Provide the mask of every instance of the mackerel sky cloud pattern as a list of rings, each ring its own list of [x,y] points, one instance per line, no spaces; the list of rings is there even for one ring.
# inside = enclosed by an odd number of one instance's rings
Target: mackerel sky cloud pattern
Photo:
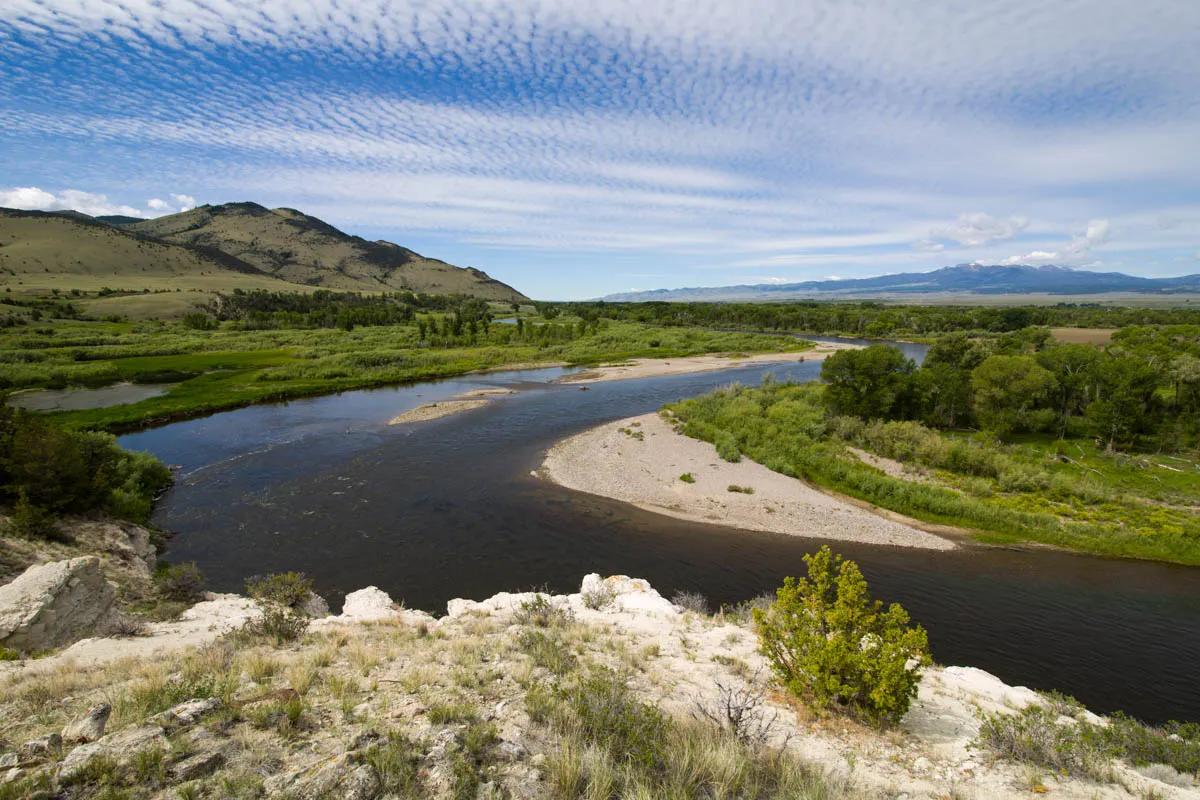
[[[1194,274],[1200,263],[1200,4],[1183,0],[1096,0],[964,2],[699,2],[520,0],[505,3],[185,0],[5,0],[0,18],[0,200],[57,209],[70,197],[132,216],[165,214],[198,203],[247,199],[300,208],[364,236],[392,239],[437,257],[481,267],[541,297],[584,297],[632,288],[790,280],[926,269],[964,261],[1083,264],[1147,275]]]

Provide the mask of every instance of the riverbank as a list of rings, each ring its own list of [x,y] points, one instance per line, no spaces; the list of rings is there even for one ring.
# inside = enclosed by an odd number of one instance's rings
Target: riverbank
[[[806,484],[745,458],[733,464],[720,458],[711,444],[677,433],[671,424],[655,412],[604,424],[559,442],[548,452],[539,474],[569,488],[623,501],[649,511],[696,522],[825,539],[940,550],[954,549],[952,541],[880,515],[812,488]]]
[[[763,364],[819,361],[840,350],[858,348],[858,344],[822,343],[813,348],[796,352],[780,352],[749,355],[742,353],[718,353],[692,356],[681,358],[640,358],[612,364],[605,364],[559,378],[558,383],[593,383],[614,380],[659,377],[753,366]]]
[[[157,635],[107,640],[106,658],[84,662],[56,656],[6,666],[0,687],[1,759],[10,764],[0,791],[6,797],[65,788],[82,797],[105,790],[138,800],[175,792],[182,796],[509,797],[520,800],[591,795],[629,761],[621,737],[656,732],[644,743],[667,766],[648,788],[651,796],[666,796],[671,778],[688,781],[685,796],[758,796],[736,781],[787,774],[804,782],[786,796],[817,796],[839,800],[921,797],[1018,798],[1045,792],[1067,800],[1195,797],[1195,780],[1163,765],[1137,767],[1106,755],[1101,778],[1072,776],[1004,758],[978,744],[983,713],[1021,720],[1023,709],[1055,708],[1047,698],[970,667],[932,667],[923,674],[915,701],[897,728],[881,732],[839,715],[824,716],[774,687],[745,609],[708,614],[675,604],[640,579],[589,575],[573,594],[502,593],[481,601],[451,600],[443,617],[404,609],[374,586],[349,594],[341,614],[313,619],[297,640],[279,642],[237,631],[246,617],[230,616],[196,639],[163,632],[162,647],[149,646]],[[622,713],[619,724],[572,727],[560,723],[587,711]],[[754,736],[740,742],[723,720],[731,707],[743,710]],[[1078,720],[1100,721],[1080,709]]]

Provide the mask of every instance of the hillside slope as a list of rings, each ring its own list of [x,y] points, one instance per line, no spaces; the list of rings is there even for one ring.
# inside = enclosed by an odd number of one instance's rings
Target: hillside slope
[[[225,271],[266,278],[262,271],[223,252],[199,247],[185,247],[124,230],[75,212],[42,212],[0,208],[0,270],[9,276],[66,275],[106,277],[134,276],[139,277],[155,277],[202,274]]]
[[[270,275],[289,282],[332,289],[367,291],[409,290],[434,294],[468,294],[491,300],[520,301],[528,299],[514,289],[476,269],[458,267],[423,256],[391,242],[366,240],[343,232],[317,218],[289,208],[269,209],[254,203],[231,203],[217,206],[205,205],[188,211],[128,225],[127,229],[176,244],[205,246],[217,249]]]

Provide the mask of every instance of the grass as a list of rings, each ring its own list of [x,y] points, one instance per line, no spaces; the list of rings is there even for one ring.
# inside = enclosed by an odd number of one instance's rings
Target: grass
[[[967,529],[986,542],[1038,542],[1102,555],[1131,557],[1200,565],[1200,461],[1196,457],[1106,453],[1090,440],[1029,436],[1007,445],[980,434],[935,432],[916,423],[866,423],[850,418],[827,419],[821,399],[822,386],[767,383],[758,388],[732,387],[668,406],[684,434],[714,443],[723,457],[741,453],[776,471],[922,521]],[[917,481],[889,475],[861,461],[848,450],[850,445],[921,468],[928,479]]]
[[[1043,705],[1033,704],[1018,712],[984,714],[977,744],[997,757],[1063,774],[1103,781],[1112,780],[1112,761],[1118,759],[1135,767],[1166,766],[1186,784],[1200,777],[1200,725],[1193,723],[1171,723],[1162,727],[1150,726],[1118,713],[1105,726],[1084,719],[1082,707],[1071,698],[1053,696]]]
[[[212,331],[193,330],[175,322],[147,321],[139,323],[57,320],[0,331],[0,356],[5,386],[11,389],[106,385],[120,381],[171,383],[166,394],[126,405],[55,413],[55,418],[70,427],[118,431],[256,403],[440,378],[516,365],[555,364],[589,365],[641,357],[672,358],[718,352],[800,351],[812,345],[792,338],[603,320],[598,329],[567,341],[539,343],[517,339],[511,326],[495,324],[471,346],[433,348],[420,341],[416,325],[364,327],[347,332],[335,329],[247,331],[226,327]]]

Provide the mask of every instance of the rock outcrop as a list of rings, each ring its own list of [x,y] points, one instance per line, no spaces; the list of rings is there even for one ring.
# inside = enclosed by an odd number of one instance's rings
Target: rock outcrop
[[[102,572],[100,560],[92,555],[30,567],[13,581],[0,587],[0,646],[21,652],[32,652],[65,646],[85,637],[107,634],[116,621],[116,594]]]

